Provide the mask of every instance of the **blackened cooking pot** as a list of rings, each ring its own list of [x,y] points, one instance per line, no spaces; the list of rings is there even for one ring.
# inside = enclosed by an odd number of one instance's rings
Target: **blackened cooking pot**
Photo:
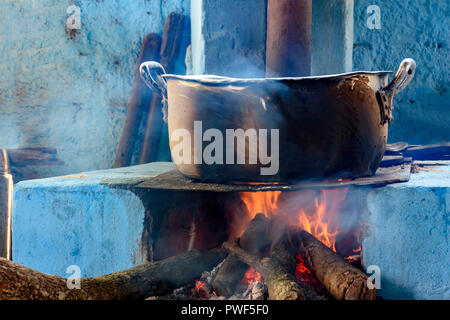
[[[205,181],[240,182],[289,182],[313,178],[352,178],[374,174],[383,156],[387,142],[388,124],[392,119],[393,99],[396,93],[404,88],[414,76],[416,65],[413,59],[404,59],[393,79],[388,85],[389,71],[369,72],[365,71],[323,76],[280,78],[240,79],[205,75],[197,76],[182,76],[166,74],[162,66],[155,62],[144,62],[140,68],[141,77],[149,87],[161,93],[166,110],[165,117],[168,122],[171,153],[178,170],[188,177]]]

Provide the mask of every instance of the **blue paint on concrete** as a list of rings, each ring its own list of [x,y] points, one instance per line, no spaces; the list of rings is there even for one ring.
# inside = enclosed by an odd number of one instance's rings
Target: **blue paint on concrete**
[[[189,15],[190,0],[138,0],[130,1],[38,0],[28,1],[4,0],[0,3],[0,145],[6,147],[47,146],[56,148],[60,159],[66,163],[62,166],[46,166],[25,168],[24,173],[36,171],[40,177],[60,175],[75,172],[108,168],[112,167],[126,115],[126,107],[130,96],[136,64],[144,35],[151,32],[162,33],[165,18],[173,11]],[[71,40],[65,30],[65,23],[69,16],[65,10],[72,4],[79,5],[81,12],[81,29]]]
[[[56,0],[26,1],[5,0],[0,2],[0,33],[2,40],[0,48],[0,145],[7,147],[28,146],[48,146],[57,148],[59,158],[65,162],[64,166],[31,167],[24,172],[34,170],[42,177],[112,167],[126,113],[126,105],[130,95],[134,70],[143,36],[150,32],[161,32],[165,18],[172,10],[190,15],[191,0],[82,1]],[[413,57],[419,63],[415,79],[396,99],[394,114],[395,118],[390,127],[389,141],[405,140],[411,143],[428,143],[450,140],[450,113],[448,92],[450,4],[446,1],[411,0],[399,1],[375,0],[357,0],[354,9],[354,33],[353,70],[365,70],[396,69],[403,57]],[[230,5],[225,1],[193,0],[193,62],[194,72],[202,72],[243,76],[264,75],[265,21],[265,0],[235,1]],[[82,26],[80,31],[71,41],[63,27],[68,17],[65,9],[72,4],[80,5]],[[369,30],[366,25],[368,15],[365,11],[369,5],[378,5],[381,10],[381,30]],[[347,19],[345,13],[349,6],[340,6],[344,16],[337,13],[336,23],[342,31],[332,36],[342,38],[344,46],[349,35]],[[326,25],[319,17],[318,8],[323,1],[314,1],[313,26]],[[348,70],[348,49],[342,64],[323,60],[324,73],[330,64]],[[320,57],[313,43],[313,63],[320,71],[315,59]],[[194,37],[199,32],[203,32],[204,48],[201,37]],[[203,56],[198,56],[195,48],[203,52]],[[332,52],[342,58],[343,54]]]
[[[65,273],[67,266],[76,265],[80,266],[83,277],[96,276],[132,267],[141,262],[140,241],[143,226],[144,208],[139,198],[130,191],[120,190],[113,190],[104,186],[83,186],[51,190],[35,187],[27,189],[19,185],[14,197],[15,204],[13,226],[14,242],[13,257],[14,261],[43,272],[67,277]]]
[[[446,141],[450,141],[450,114],[449,79],[448,75],[450,67],[450,1],[409,0],[399,1],[377,0],[355,0],[353,70],[396,70],[401,60],[408,57],[415,59],[417,63],[417,70],[414,79],[403,92],[399,93],[395,100],[394,119],[389,128],[389,142],[404,141],[416,144],[425,144]],[[381,16],[381,29],[369,29],[366,24],[369,15],[366,11],[370,5],[379,5]]]
[[[174,168],[173,163],[154,163],[139,166],[98,171],[44,179],[23,181],[15,185],[12,228],[13,243],[12,254],[14,261],[43,272],[66,277],[66,268],[71,265],[78,265],[81,269],[83,277],[97,276],[132,267],[141,264],[145,259],[141,250],[141,242],[145,209],[140,198],[129,190],[119,189],[118,185],[133,184]]]
[[[381,268],[381,289],[378,294],[387,299],[450,299],[450,258],[449,245],[450,223],[450,161],[441,161],[440,165],[426,166],[426,170],[412,175],[409,182],[390,185],[373,190],[369,193],[367,201],[370,215],[363,243],[363,258],[365,266],[376,265]]]

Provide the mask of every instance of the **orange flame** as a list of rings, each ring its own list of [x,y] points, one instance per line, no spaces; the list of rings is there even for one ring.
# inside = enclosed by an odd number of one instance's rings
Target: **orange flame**
[[[303,209],[299,209],[299,226],[306,231],[310,233],[327,246],[336,252],[335,244],[336,240],[336,236],[339,232],[339,223],[338,216],[339,202],[346,198],[347,188],[343,189],[338,189],[322,190],[321,195],[321,202],[316,197],[314,200],[314,204],[315,210],[313,214],[307,215]]]
[[[248,223],[254,218],[257,213],[261,213],[275,221],[282,221],[282,224],[297,226],[310,233],[324,244],[336,252],[336,237],[340,231],[340,225],[339,214],[343,204],[347,196],[348,188],[337,188],[335,189],[307,190],[288,192],[275,191],[255,192],[240,192],[240,198],[245,205],[249,215],[242,219],[240,225],[235,224],[234,236],[238,236],[245,230],[246,226],[244,222]],[[320,291],[322,287],[305,263],[303,256],[297,254],[296,277],[299,282],[305,283],[315,288]],[[250,284],[251,288],[254,281],[261,281],[261,275],[255,270],[250,268],[246,273],[242,280],[244,284]],[[357,249],[351,249],[355,253],[360,252],[361,246]],[[358,259],[356,255],[354,259]]]
[[[279,204],[282,191],[248,192],[241,192],[240,197],[247,209],[250,216],[249,222],[257,213],[261,213],[270,218],[277,215],[282,215],[287,217],[289,225],[298,226],[310,233],[327,246],[335,251],[336,236],[339,232],[339,206],[346,197],[348,188],[339,188],[335,189],[325,189],[321,190],[320,195],[311,196],[312,208],[297,208],[284,210]],[[289,192],[288,196],[301,197],[310,196],[309,193],[302,194],[303,191]]]
[[[247,208],[250,215],[250,220],[254,218],[257,213],[262,213],[266,216],[270,218],[272,214],[275,214],[278,209],[277,202],[278,204],[278,199],[282,192],[280,191],[267,191],[263,192],[240,192],[241,199],[245,204]]]

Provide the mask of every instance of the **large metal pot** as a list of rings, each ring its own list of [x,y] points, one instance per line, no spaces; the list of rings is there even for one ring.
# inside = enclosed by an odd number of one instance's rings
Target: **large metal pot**
[[[248,182],[289,182],[313,178],[351,178],[374,174],[383,156],[387,142],[388,124],[392,119],[393,99],[396,93],[404,88],[414,76],[416,64],[413,59],[404,59],[393,80],[388,84],[389,71],[368,72],[364,71],[333,75],[310,77],[239,79],[205,75],[199,76],[182,76],[166,74],[162,66],[154,62],[144,62],[140,68],[141,76],[150,88],[158,90],[161,94],[166,108],[172,157],[177,159],[177,169],[186,176],[205,181]],[[279,170],[273,174],[263,174],[261,169],[270,166],[260,159],[252,163],[248,152],[260,152],[249,148],[250,140],[244,146],[235,141],[234,146],[224,151],[223,162],[207,163],[201,159],[204,148],[214,140],[210,135],[201,142],[201,135],[208,129],[218,129],[225,139],[227,129],[255,129],[256,133],[260,133],[259,129],[267,129],[268,146],[273,155],[279,147]],[[191,148],[180,153],[180,132],[190,133],[189,143]],[[227,158],[228,154],[242,152],[243,147],[247,152],[244,160]],[[189,155],[185,152],[191,153],[184,164],[179,161],[181,155]],[[270,129],[278,129],[279,137],[277,146],[276,133]],[[264,136],[257,136],[260,142]],[[198,132],[201,121],[200,137]]]

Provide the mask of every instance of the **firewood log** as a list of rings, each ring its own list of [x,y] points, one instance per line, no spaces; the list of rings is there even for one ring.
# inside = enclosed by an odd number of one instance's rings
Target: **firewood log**
[[[300,243],[300,251],[303,256],[305,261],[316,277],[318,281],[322,283],[329,293],[337,300],[374,300],[376,297],[376,289],[369,289],[367,285],[368,276],[364,272],[348,263],[341,257],[326,246],[306,231],[292,228],[290,231],[291,237],[297,237]]]
[[[134,78],[132,91],[130,99],[128,103],[126,119],[124,125],[121,138],[114,165],[115,168],[122,167],[130,165],[133,152],[134,151],[138,136],[138,129],[143,118],[148,110],[151,101],[152,93],[140,78],[139,69],[141,62],[159,59],[159,55],[161,43],[161,39],[159,35],[155,34],[147,34],[144,38],[137,64]]]
[[[228,256],[221,267],[213,282],[213,288],[217,295],[227,297],[227,298],[233,295],[240,281],[243,277],[245,273],[249,268],[248,265],[237,258],[233,256]]]
[[[109,300],[144,299],[151,296],[167,294],[176,288],[186,285],[200,278],[203,271],[211,269],[223,260],[227,254],[222,250],[214,250],[203,252],[196,250],[192,250],[177,256],[156,262],[148,263],[129,269],[98,277],[81,279],[80,289],[68,289],[66,279],[61,277],[42,273],[5,259],[0,258],[0,300],[83,300]]]
[[[268,289],[269,299],[274,300],[305,300],[305,295],[303,290],[297,282],[295,275],[296,259],[295,252],[295,248],[291,246],[289,240],[284,234],[276,245],[272,249],[272,253],[270,257],[260,257],[250,253],[240,247],[237,242],[231,243],[224,243],[223,247],[244,262],[258,271],[264,279]]]
[[[57,158],[57,153],[56,149],[52,148],[44,147],[29,147],[27,148],[8,149],[7,152],[10,160],[11,166],[17,167],[21,167],[29,165],[60,165],[65,163]]]
[[[213,282],[213,290],[219,295],[229,297],[233,295],[240,281],[243,277],[245,273],[249,268],[249,266],[234,256],[228,256],[225,260],[218,272]],[[270,220],[262,214],[257,214],[253,220],[249,224],[246,230],[239,240],[239,246],[252,254],[259,255],[269,244],[267,236],[270,224]]]
[[[171,74],[175,73],[175,68],[177,60],[180,54],[184,57],[186,48],[183,45],[183,39],[186,35],[186,30],[185,25],[187,22],[188,18],[180,13],[171,12],[165,22],[162,38],[160,52],[160,62],[167,73]],[[159,94],[154,94],[151,100],[148,115],[145,124],[145,129],[139,159],[140,164],[156,161],[158,157],[158,153],[163,124],[163,119],[168,115],[163,113],[163,106],[161,102],[162,98]]]

